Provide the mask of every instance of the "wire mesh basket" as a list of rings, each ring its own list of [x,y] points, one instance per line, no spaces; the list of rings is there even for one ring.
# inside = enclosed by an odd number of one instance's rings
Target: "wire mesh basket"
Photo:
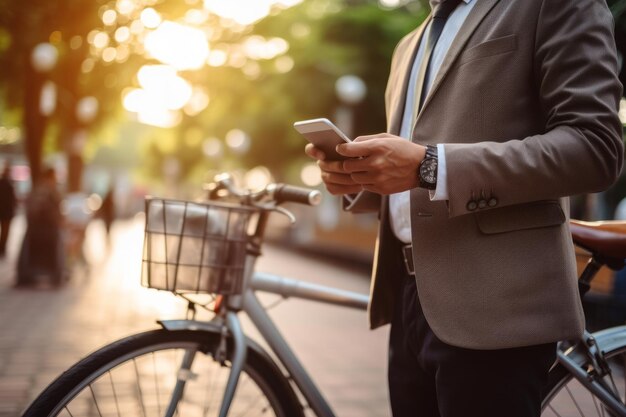
[[[146,198],[146,222],[142,266],[142,286],[179,293],[200,293],[233,294],[241,293],[248,236],[248,227],[255,210],[247,207],[214,203],[200,203],[166,199]]]

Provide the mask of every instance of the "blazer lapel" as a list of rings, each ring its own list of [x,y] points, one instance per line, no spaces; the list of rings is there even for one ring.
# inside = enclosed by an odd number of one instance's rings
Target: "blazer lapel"
[[[407,48],[407,53],[400,57],[394,72],[390,78],[389,82],[395,91],[391,94],[392,100],[389,104],[389,125],[388,129],[389,133],[397,135],[399,134],[406,101],[407,90],[413,63],[419,47],[420,41],[424,31],[431,19],[431,15],[429,15],[415,32]],[[396,88],[400,88],[399,92]]]
[[[420,113],[417,117],[416,124],[418,122],[426,107],[432,99],[460,53],[461,53],[470,37],[477,28],[483,19],[487,14],[499,0],[473,0],[478,2],[473,8],[460,29],[449,49],[434,80],[429,93],[421,108]]]

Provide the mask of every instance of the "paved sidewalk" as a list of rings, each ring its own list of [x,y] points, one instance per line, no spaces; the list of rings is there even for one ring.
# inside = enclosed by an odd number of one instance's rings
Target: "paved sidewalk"
[[[75,276],[67,286],[59,290],[45,289],[13,289],[14,262],[23,230],[23,220],[18,218],[12,231],[8,258],[0,261],[0,417],[17,417],[24,408],[42,389],[71,364],[102,345],[132,333],[155,328],[155,319],[182,318],[185,304],[169,294],[143,288],[139,285],[141,245],[143,236],[141,219],[117,222],[113,227],[110,251],[105,244],[104,227],[96,221],[88,229],[87,255],[91,263],[91,270]],[[338,307],[322,307],[311,302],[291,300],[272,310],[273,317],[340,417],[389,417],[385,378],[387,330],[372,332],[367,330],[365,313]],[[369,284],[362,271],[351,271],[320,260],[269,247],[259,266],[264,270],[367,293]]]

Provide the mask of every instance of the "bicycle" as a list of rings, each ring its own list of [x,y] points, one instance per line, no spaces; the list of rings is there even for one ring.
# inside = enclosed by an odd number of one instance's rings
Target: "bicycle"
[[[322,197],[318,191],[282,184],[273,184],[257,192],[236,189],[230,177],[221,175],[208,188],[209,200],[201,203],[150,198],[146,200],[146,237],[144,245],[142,279],[145,286],[171,291],[188,302],[187,318],[179,320],[159,321],[161,328],[127,337],[102,348],[84,358],[51,383],[24,412],[23,417],[66,416],[186,416],[250,416],[302,417],[308,409],[319,417],[335,417],[334,412],[266,312],[256,295],[257,291],[365,310],[369,296],[255,271],[255,261],[260,255],[269,215],[278,211],[295,221],[294,216],[280,205],[285,202],[316,205]],[[624,363],[626,352],[626,325],[583,336],[580,341],[563,341],[558,344],[557,360],[550,371],[543,404],[543,416],[589,415],[584,407],[590,407],[599,415],[626,416],[624,399]],[[621,269],[626,255],[626,235],[614,231],[625,223],[590,224],[571,222],[575,243],[591,252],[592,259],[580,278],[582,295],[602,264]],[[246,313],[270,348],[273,356],[243,333],[238,313]],[[215,314],[210,321],[196,320],[197,307]],[[574,413],[561,414],[563,398],[572,400]],[[591,402],[581,396],[592,394]],[[197,294],[210,299],[200,301]]]

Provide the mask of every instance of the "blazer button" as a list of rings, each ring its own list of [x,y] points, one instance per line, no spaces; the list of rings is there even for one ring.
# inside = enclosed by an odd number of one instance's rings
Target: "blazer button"
[[[483,209],[487,207],[487,201],[483,199],[480,199],[478,203],[478,207],[479,209]]]
[[[468,211],[472,211],[476,210],[478,206],[476,202],[477,201],[472,200],[468,202],[466,207]]]
[[[492,198],[487,202],[489,203],[487,203],[489,207],[494,207],[498,204],[498,200],[496,198]]]

